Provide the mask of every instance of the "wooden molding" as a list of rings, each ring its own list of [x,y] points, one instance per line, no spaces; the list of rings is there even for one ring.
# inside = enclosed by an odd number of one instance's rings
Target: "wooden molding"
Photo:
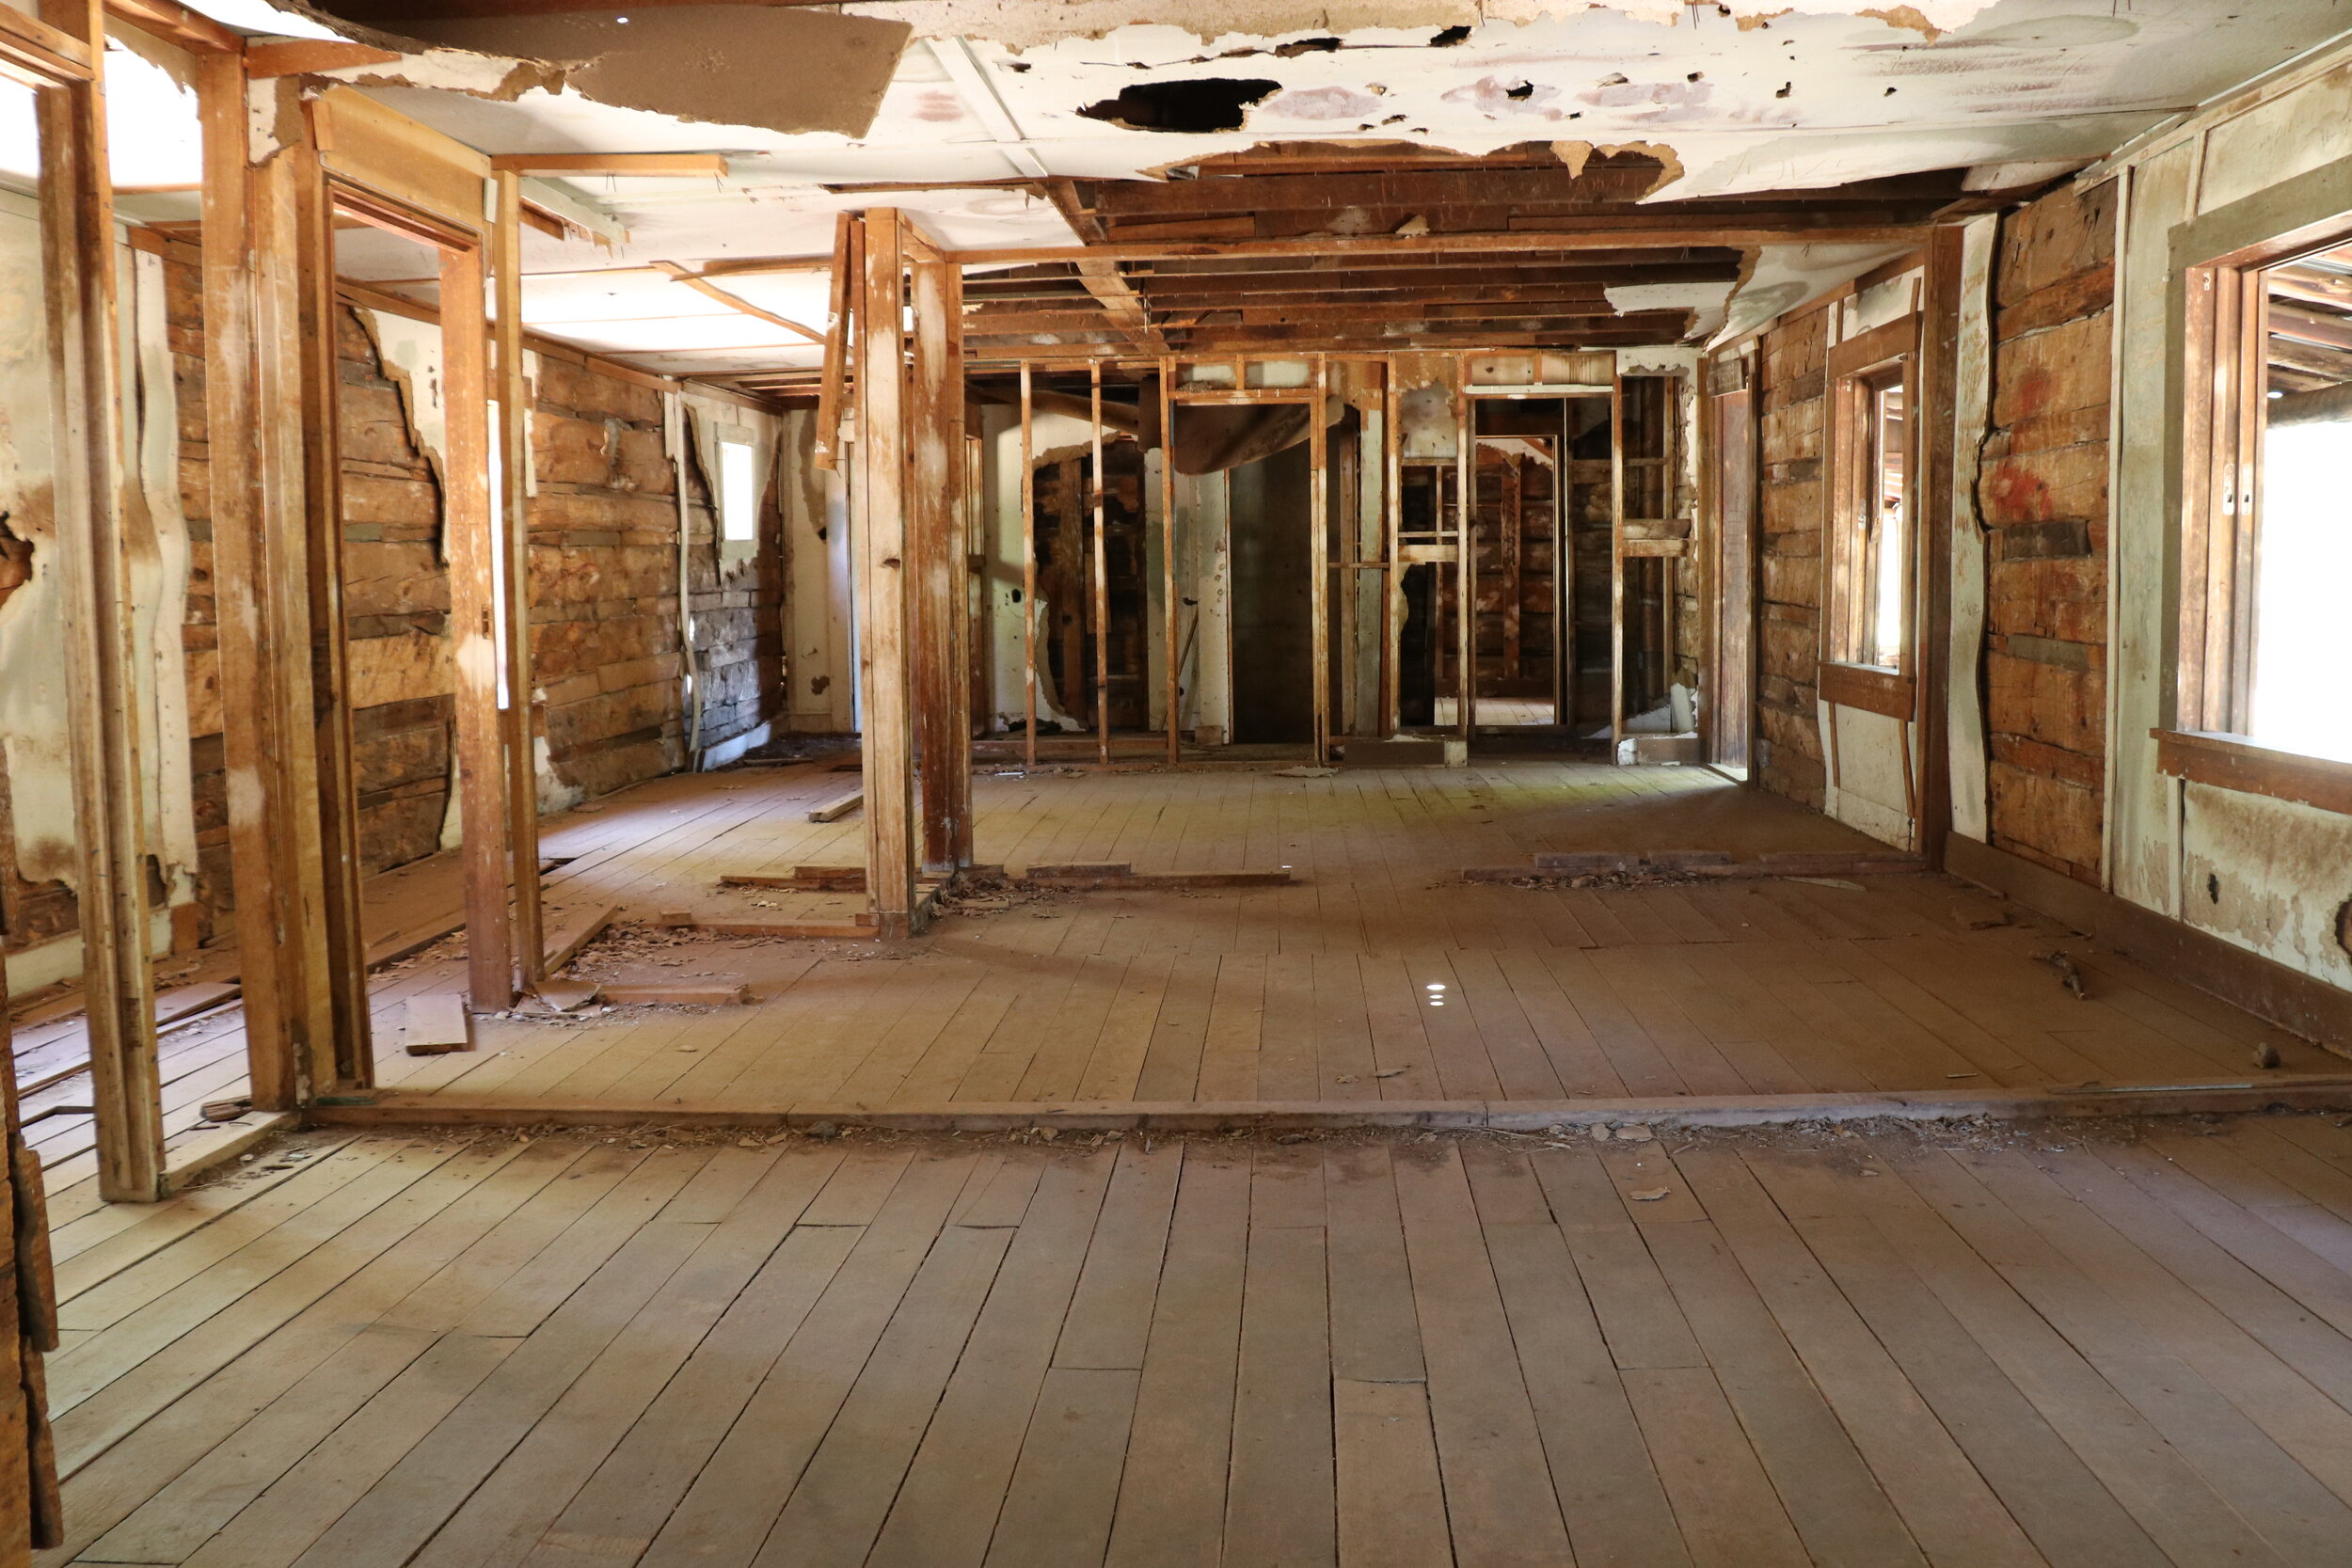
[[[1954,874],[2005,895],[2149,967],[2218,997],[2292,1033],[2344,1054],[2352,1054],[2352,992],[2086,883],[2080,882],[1977,840],[1954,834],[1946,840],[1946,867]]]
[[[713,152],[679,152],[672,153],[528,153],[494,155],[490,165],[495,171],[530,175],[600,174],[643,177],[725,177],[729,171],[726,156]]]
[[[1915,711],[1915,683],[1912,677],[1880,668],[1825,661],[1820,667],[1816,688],[1821,699],[1836,705],[1904,720],[1913,718]]]
[[[87,43],[9,5],[0,3],[0,71],[34,87],[89,81],[93,77],[92,52]]]
[[[243,54],[247,46],[243,36],[204,15],[170,0],[104,0],[105,14],[195,53]]]
[[[1920,327],[1915,313],[1883,325],[1830,347],[1827,357],[1827,374],[1833,378],[1845,376],[1916,353]]]
[[[255,80],[397,62],[404,57],[400,53],[341,40],[298,39],[249,46],[246,53],[247,75]]]
[[[2344,815],[2352,815],[2352,763],[2301,755],[2256,744],[2242,737],[2204,731],[2179,731],[2157,728],[2149,733],[2158,743],[2158,769],[2166,774],[2212,786],[2265,796]]]

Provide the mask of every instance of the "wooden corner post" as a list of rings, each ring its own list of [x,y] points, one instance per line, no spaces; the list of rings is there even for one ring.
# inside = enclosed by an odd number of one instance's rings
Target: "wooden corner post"
[[[293,1109],[336,1080],[338,1018],[331,967],[320,811],[320,771],[311,663],[310,532],[307,526],[299,293],[298,152],[279,150],[278,167],[259,171],[250,164],[246,78],[239,55],[211,52],[198,57],[198,96],[203,129],[203,268],[207,428],[215,579],[243,589],[217,597],[227,798],[249,1085],[257,1108]]]
[[[864,217],[863,308],[856,313],[863,340],[856,385],[858,460],[863,494],[857,565],[863,761],[869,915],[879,937],[898,939],[912,933],[914,911],[914,776],[912,746],[906,488],[908,453],[903,330],[904,260],[900,214],[878,207]]]
[[[135,719],[135,651],[120,446],[122,409],[116,319],[115,243],[100,67],[104,48],[103,13],[92,4],[44,8],[51,25],[79,46],[80,59],[21,73],[36,83],[41,251],[55,446],[54,515],[65,604],[67,689],[73,715],[70,758],[79,852],[78,906],[101,1193],[108,1200],[151,1201],[163,1195],[163,1138],[149,942],[141,762]]]
[[[924,868],[933,873],[952,873],[971,863],[969,683],[965,667],[967,566],[963,535],[964,407],[960,268],[903,229],[913,283],[914,330],[908,431],[909,483],[907,523],[912,578],[915,722],[919,731]]]
[[[520,175],[508,169],[495,172],[496,214],[491,253],[495,310],[495,389],[500,484],[493,509],[497,560],[506,704],[501,715],[504,747],[508,854],[516,979],[524,990],[534,990],[544,974],[545,942],[539,875],[538,797],[535,754],[535,697],[531,632],[529,498],[532,479],[531,389],[524,371]]]

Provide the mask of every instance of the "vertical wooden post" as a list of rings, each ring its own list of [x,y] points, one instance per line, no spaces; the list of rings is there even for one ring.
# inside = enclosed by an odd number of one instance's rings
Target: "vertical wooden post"
[[[1625,487],[1626,472],[1625,460],[1624,380],[1623,375],[1613,375],[1611,412],[1612,446],[1611,624],[1611,762],[1614,763],[1624,734],[1625,624],[1624,606],[1624,556],[1626,507]]]
[[[348,641],[343,609],[339,340],[331,205],[316,145],[293,79],[275,82],[278,125],[300,127],[301,137],[255,169],[256,400],[262,446],[262,532],[273,542],[305,541],[279,568],[289,637],[275,657],[289,666],[288,722],[307,730],[310,800],[315,801],[317,853],[310,923],[324,938],[324,970],[310,984],[325,990],[332,1032],[310,1038],[303,1093],[312,1095],[373,1083],[372,1022],[366,990],[366,941],[361,917],[357,770],[349,702]]]
[[[829,470],[838,467],[841,402],[849,351],[852,301],[858,292],[851,277],[853,256],[851,241],[856,219],[849,213],[836,215],[835,237],[830,274],[830,297],[825,349],[811,460],[813,467]]]
[[[1389,562],[1385,577],[1388,623],[1381,629],[1381,739],[1396,734],[1402,723],[1402,672],[1396,663],[1405,649],[1405,570],[1400,535],[1405,530],[1405,438],[1397,431],[1397,417],[1406,409],[1397,394],[1397,355],[1386,355],[1381,363],[1381,436],[1383,469],[1388,477],[1381,498],[1381,560]],[[1561,475],[1566,475],[1566,458],[1562,458]]]
[[[207,436],[215,580],[241,587],[216,598],[229,823],[249,1087],[255,1105],[271,1110],[292,1109],[307,1099],[317,1049],[332,1080],[335,1014],[327,974],[326,930],[318,910],[321,867],[315,736],[312,729],[308,575],[298,385],[290,410],[262,415],[259,281],[264,271],[281,284],[294,265],[291,254],[267,255],[257,241],[264,229],[283,238],[284,227],[258,222],[247,132],[246,82],[241,55],[210,52],[197,56],[204,164],[201,245]]]
[[[1475,696],[1475,428],[1470,359],[1468,355],[1457,356],[1455,385],[1457,423],[1456,479],[1456,581],[1457,732],[1466,744],[1471,739]]]
[[[1090,358],[1091,522],[1092,569],[1090,575],[1090,627],[1094,640],[1093,696],[1098,740],[1098,760],[1106,765],[1109,759],[1108,659],[1110,638],[1108,620],[1106,546],[1106,478],[1104,467],[1102,359]]]
[[[1164,705],[1166,723],[1166,761],[1174,766],[1180,757],[1181,654],[1180,610],[1173,453],[1176,360],[1164,356],[1159,361],[1159,398],[1161,420],[1161,459],[1159,486],[1162,516],[1163,565]]]
[[[1948,689],[1951,667],[1953,499],[1956,473],[1958,360],[1963,248],[1963,230],[1947,224],[1931,231],[1923,288],[1917,405],[1913,415],[1924,483],[1914,511],[1920,537],[1914,579],[1921,583],[1922,628],[1913,643],[1919,674],[1915,688],[1915,718],[1920,753],[1915,831],[1919,850],[1930,868],[1941,868],[1952,823]]]
[[[66,610],[65,683],[72,715],[70,757],[79,852],[78,909],[101,1192],[107,1200],[151,1201],[162,1196],[163,1142],[148,927],[140,760],[135,719],[135,649],[127,542],[121,503],[120,393],[116,327],[115,242],[101,85],[94,77],[37,88],[40,227],[55,438],[54,515]],[[94,6],[79,8],[66,29],[89,45],[95,72],[103,54],[103,21]]]
[[[1038,676],[1036,655],[1037,613],[1036,608],[1037,566],[1033,438],[1033,372],[1028,361],[1020,365],[1020,472],[1023,566],[1023,644],[1025,707],[1025,768],[1033,770],[1037,765]]]
[[[915,722],[920,734],[924,869],[949,873],[969,863],[970,826],[969,707],[961,656],[967,568],[961,537],[963,418],[960,269],[926,245],[913,259],[914,344],[910,406],[908,522],[914,593]]]
[[[1328,362],[1326,355],[1316,354],[1313,372],[1313,399],[1310,411],[1311,480],[1310,507],[1311,522],[1310,562],[1311,577],[1310,600],[1311,660],[1313,674],[1313,763],[1319,767],[1327,763],[1331,732],[1331,677],[1329,639],[1330,539],[1331,527],[1328,477],[1328,446],[1325,418],[1328,388]]]
[[[504,735],[498,699],[500,663],[494,630],[500,610],[491,553],[497,548],[487,477],[488,440],[483,257],[479,248],[449,247],[439,252],[445,420],[444,528],[451,568],[451,632],[456,677],[456,768],[464,847],[469,993],[476,1009],[504,1009],[515,1000],[515,933],[509,907],[510,868]]]
[[[864,220],[862,338],[857,382],[857,449],[864,482],[858,563],[859,631],[866,868],[870,919],[883,939],[910,935],[914,914],[913,765],[910,710],[906,485],[907,444],[902,324],[904,279],[901,216],[894,208],[869,210]]]
[[[492,261],[495,306],[497,401],[500,412],[501,494],[494,511],[502,602],[496,608],[504,628],[504,681],[509,701],[502,715],[514,943],[518,981],[528,990],[542,978],[545,949],[539,871],[538,797],[535,759],[535,691],[531,630],[529,492],[533,460],[530,436],[530,388],[524,372],[520,176],[511,170],[495,173],[497,199]]]

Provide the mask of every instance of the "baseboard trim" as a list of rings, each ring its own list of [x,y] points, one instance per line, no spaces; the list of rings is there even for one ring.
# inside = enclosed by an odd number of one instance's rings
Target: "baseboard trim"
[[[1953,874],[2004,895],[2101,942],[2105,946],[2210,993],[2294,1034],[2342,1054],[2352,1055],[2352,990],[2344,990],[2120,897],[1973,839],[1954,834],[1946,841],[1945,868]]]
[[[1741,1127],[1822,1121],[2012,1119],[2352,1108],[2352,1075],[2256,1073],[2241,1079],[2137,1084],[2087,1084],[1961,1093],[1944,1090],[1778,1095],[1505,1101],[949,1102],[872,1107],[850,1103],[743,1103],[639,1101],[488,1101],[443,1094],[378,1093],[364,1103],[320,1104],[309,1111],[308,1124],[340,1126],[654,1127],[803,1131],[821,1126],[999,1132],[1052,1128],[1066,1131],[1151,1130],[1175,1132],[1383,1128],[1478,1128],[1532,1132],[1608,1126]]]

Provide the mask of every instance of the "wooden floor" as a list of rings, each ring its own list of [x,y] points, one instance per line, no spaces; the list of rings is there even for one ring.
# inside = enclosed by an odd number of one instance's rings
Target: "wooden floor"
[[[43,1562],[260,1568],[821,1564],[939,1568],[1564,1565],[2341,1568],[2352,1544],[2352,1136],[2326,1117],[2279,1116],[2116,1133],[1713,1133],[1608,1146],[1488,1134],[1039,1144],[866,1132],[832,1142],[310,1133],[229,1180],[147,1209],[68,1201],[56,1229],[67,1344],[49,1368],[72,1542]]]
[[[1541,850],[1710,848],[1746,860],[1777,851],[1884,848],[1836,822],[1703,769],[1521,760],[1466,768],[1361,769],[1309,778],[1259,768],[984,768],[977,783],[979,859],[1005,863],[1124,860],[1143,870],[1292,869],[1295,886],[1256,891],[1067,894],[951,917],[902,950],[854,942],[633,937],[593,952],[583,969],[601,977],[748,983],[755,1006],[620,1008],[583,1020],[482,1019],[474,1053],[414,1060],[399,1051],[405,998],[464,985],[457,942],[379,972],[373,990],[380,1078],[389,1089],[493,1103],[925,1106],[1070,1101],[1537,1101],[1556,1099],[1979,1089],[2243,1077],[2266,1041],[2290,1071],[2337,1072],[2343,1060],[1947,879],[1910,876],[1544,889],[1463,883],[1464,867],[1529,864]],[[808,823],[807,808],[854,786],[856,776],[818,764],[660,780],[548,822],[550,918],[616,903],[635,921],[680,909],[707,919],[848,918],[858,899],[718,887],[722,875],[860,862],[862,822]],[[244,1087],[243,1020],[233,1006],[175,1026],[163,1037],[166,1119],[175,1162],[201,1146],[199,1107]],[[386,949],[455,925],[461,901],[455,858],[445,854],[370,884],[370,939]],[[89,1117],[64,1114],[32,1129],[60,1188],[92,1172]],[[88,1102],[87,1077],[69,1077],[28,1098],[27,1114]],[[2036,954],[2073,953],[2090,981],[2090,1001],[2074,1001]],[[195,978],[231,974],[234,954],[208,956]]]
[[[746,982],[752,1007],[624,1009],[585,1022],[485,1021],[477,1052],[418,1061],[378,1052],[386,1086],[485,1103],[920,1106],[1073,1101],[1454,1101],[1970,1089],[2244,1076],[2258,1042],[2275,1043],[2288,1070],[2341,1071],[2344,1061],[1939,876],[1741,879],[1636,888],[1466,885],[1464,867],[1531,863],[1540,849],[1717,847],[1745,859],[1778,850],[1884,849],[1838,824],[1704,770],[1544,762],[1286,777],[1275,771],[1061,771],[978,781],[979,859],[1009,863],[1123,860],[1146,870],[1292,869],[1297,885],[1276,890],[1076,894],[949,918],[904,951],[882,955],[869,944],[708,939],[595,955],[582,969],[604,977]],[[858,862],[860,823],[808,824],[804,805],[840,792],[842,774],[800,768],[656,792],[548,836],[549,852],[578,854],[549,883],[565,899],[613,898],[644,916],[675,908],[709,920],[849,917],[857,899],[718,887],[721,875]],[[403,995],[453,983],[448,962],[421,966],[379,988],[379,1025],[391,1038]],[[2038,953],[2071,951],[2089,977],[2090,1000],[2077,1002]]]

